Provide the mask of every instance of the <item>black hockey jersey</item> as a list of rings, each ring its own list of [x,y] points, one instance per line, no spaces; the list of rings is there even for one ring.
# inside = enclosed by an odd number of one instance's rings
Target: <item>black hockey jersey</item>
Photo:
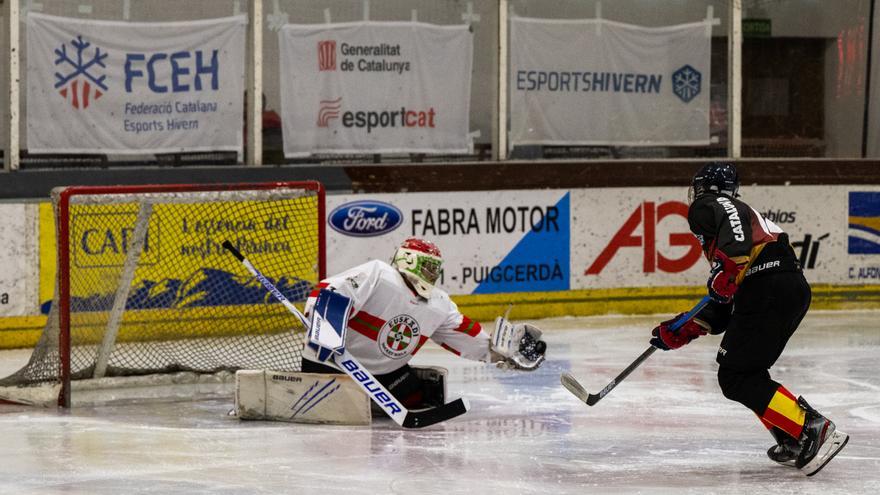
[[[745,278],[761,273],[769,273],[783,271],[800,271],[799,263],[784,231],[773,222],[764,218],[761,214],[740,200],[725,195],[707,193],[694,200],[689,209],[688,218],[690,228],[701,244],[708,261],[713,261],[718,249],[743,268],[736,282],[741,283]]]

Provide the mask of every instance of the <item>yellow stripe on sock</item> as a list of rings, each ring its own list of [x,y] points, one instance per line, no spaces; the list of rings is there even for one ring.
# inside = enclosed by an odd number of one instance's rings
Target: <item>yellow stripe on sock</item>
[[[763,417],[763,418],[796,438],[799,434],[802,427],[805,421],[805,412],[792,397],[777,390],[771,400]]]

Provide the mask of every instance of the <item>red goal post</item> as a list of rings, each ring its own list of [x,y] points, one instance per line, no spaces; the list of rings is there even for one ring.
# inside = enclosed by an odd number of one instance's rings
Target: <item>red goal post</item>
[[[151,376],[179,373],[211,374],[246,369],[299,370],[304,329],[220,245],[228,240],[257,264],[293,302],[302,302],[325,273],[325,191],[318,181],[242,184],[196,184],[66,187],[53,191],[57,241],[57,284],[47,324],[27,366],[0,381],[0,398],[29,403],[40,403],[28,392],[49,386],[59,405],[71,405],[73,384],[89,381],[97,383],[112,377]]]

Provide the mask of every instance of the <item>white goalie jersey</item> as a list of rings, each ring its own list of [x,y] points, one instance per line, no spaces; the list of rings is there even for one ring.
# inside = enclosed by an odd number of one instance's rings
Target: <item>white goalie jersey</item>
[[[489,336],[478,323],[461,314],[456,305],[444,291],[434,287],[427,301],[414,294],[397,270],[383,261],[374,260],[355,267],[322,281],[306,300],[306,314],[310,314],[319,290],[329,287],[351,299],[352,308],[345,340],[346,348],[363,366],[376,375],[392,372],[407,363],[422,347],[429,338],[446,349],[465,358],[488,362],[490,357]],[[316,352],[307,346],[303,350],[303,358],[317,362]]]

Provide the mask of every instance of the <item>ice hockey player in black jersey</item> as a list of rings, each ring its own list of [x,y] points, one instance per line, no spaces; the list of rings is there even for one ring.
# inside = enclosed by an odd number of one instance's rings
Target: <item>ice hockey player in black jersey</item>
[[[782,464],[792,464],[810,477],[821,469],[847,444],[848,435],[836,429],[836,425],[814,409],[801,397],[797,397],[771,378],[769,372],[808,310],[811,298],[811,291],[785,232],[738,198],[739,178],[734,164],[727,162],[712,162],[703,166],[693,178],[689,196],[688,223],[712,266],[707,285],[712,301],[691,320],[674,332],[668,328],[676,318],[663,322],[653,330],[651,344],[663,350],[677,349],[701,335],[724,333],[717,356],[719,385],[725,397],[742,404],[755,413],[777,442],[767,453],[771,459]]]

